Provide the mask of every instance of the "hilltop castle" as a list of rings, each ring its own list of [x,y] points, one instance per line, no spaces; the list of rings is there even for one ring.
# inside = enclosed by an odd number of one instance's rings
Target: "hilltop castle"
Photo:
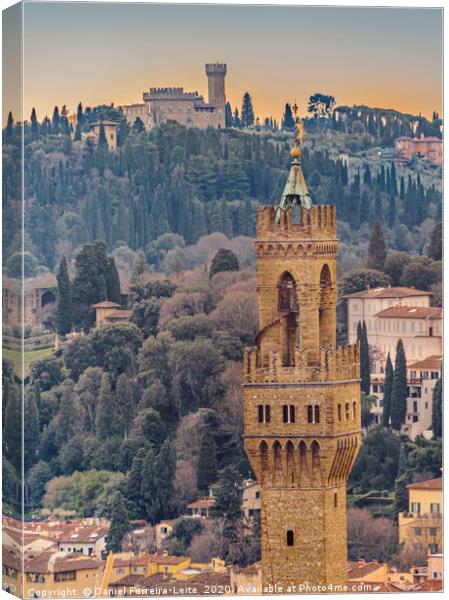
[[[205,102],[204,97],[196,92],[185,92],[182,87],[156,88],[150,88],[149,92],[143,92],[143,103],[128,105],[122,107],[129,124],[133,124],[138,116],[147,128],[157,127],[169,120],[174,120],[187,127],[205,128],[209,127],[218,128],[225,127],[225,108],[226,104],[225,87],[225,78],[227,70],[226,64],[213,63],[204,65],[208,81],[208,103]]]
[[[263,587],[272,586],[285,593],[289,586],[307,583],[311,585],[345,585],[347,578],[346,483],[361,443],[360,372],[358,344],[336,347],[336,257],[339,245],[336,235],[336,212],[334,206],[313,206],[300,165],[302,130],[297,124],[295,145],[291,152],[293,160],[289,177],[279,206],[258,208],[256,247],[260,330],[256,338],[256,346],[245,350],[243,369],[244,407],[244,447],[261,487],[262,580]]]

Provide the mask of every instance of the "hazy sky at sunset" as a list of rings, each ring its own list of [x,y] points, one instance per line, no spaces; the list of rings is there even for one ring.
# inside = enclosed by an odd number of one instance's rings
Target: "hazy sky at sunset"
[[[44,114],[51,116],[53,106],[66,104],[73,111],[80,100],[84,106],[113,102],[117,104],[141,102],[143,91],[152,86],[178,85],[207,95],[207,82],[203,63],[217,61],[227,62],[226,92],[231,104],[240,106],[243,93],[248,90],[252,95],[256,114],[261,117],[269,115],[279,117],[285,102],[296,100],[305,113],[308,95],[318,91],[335,95],[338,104],[365,104],[430,115],[434,109],[442,111],[442,9],[342,8],[245,6],[184,6],[115,4],[63,4],[25,3],[25,35],[24,58],[25,84],[25,119],[35,105],[40,121]]]

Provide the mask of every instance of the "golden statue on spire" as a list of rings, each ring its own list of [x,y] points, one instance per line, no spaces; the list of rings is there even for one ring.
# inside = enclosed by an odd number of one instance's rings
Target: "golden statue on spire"
[[[295,118],[294,117],[295,123],[295,129],[294,146],[291,151],[291,155],[294,159],[298,159],[301,155],[301,150],[299,146],[303,142],[304,136],[304,124],[302,119],[297,116],[298,111],[298,107],[296,101],[292,108]]]

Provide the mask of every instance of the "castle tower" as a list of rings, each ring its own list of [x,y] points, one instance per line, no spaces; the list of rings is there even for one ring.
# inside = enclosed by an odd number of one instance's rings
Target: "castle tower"
[[[264,587],[277,586],[277,591],[285,593],[291,585],[344,585],[347,577],[346,483],[360,445],[360,414],[359,351],[357,345],[336,347],[336,257],[339,245],[336,235],[336,211],[333,205],[312,206],[300,164],[302,125],[297,124],[293,160],[288,180],[279,207],[258,208],[256,247],[260,330],[254,347],[245,349],[243,368],[244,408],[244,447],[261,487],[262,581]]]
[[[221,127],[225,127],[225,108],[226,104],[225,85],[225,78],[227,70],[226,64],[214,63],[204,65],[208,81],[208,103],[216,108],[218,118],[220,122],[217,124]]]

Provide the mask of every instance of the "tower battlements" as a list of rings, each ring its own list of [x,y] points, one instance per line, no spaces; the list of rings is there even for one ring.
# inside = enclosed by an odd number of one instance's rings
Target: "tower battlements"
[[[350,382],[358,381],[360,377],[360,357],[358,344],[350,344],[328,349],[320,349],[319,364],[309,365],[307,350],[295,350],[294,362],[293,366],[283,366],[282,361],[282,352],[269,351],[265,364],[261,364],[262,360],[261,354],[257,347],[245,348],[243,360],[243,383],[303,383],[326,382]]]
[[[294,222],[294,215],[292,206],[286,209],[264,206],[257,209],[257,236],[258,240],[279,240],[283,239],[288,240],[312,240],[323,239],[336,240],[336,210],[334,205],[317,205],[307,209],[300,207],[295,208],[300,222]],[[277,222],[276,215],[279,217]]]
[[[219,75],[223,77],[226,75],[227,71],[227,65],[225,64],[220,63],[216,62],[218,63],[209,63],[205,65],[206,74],[207,76],[212,75]]]

